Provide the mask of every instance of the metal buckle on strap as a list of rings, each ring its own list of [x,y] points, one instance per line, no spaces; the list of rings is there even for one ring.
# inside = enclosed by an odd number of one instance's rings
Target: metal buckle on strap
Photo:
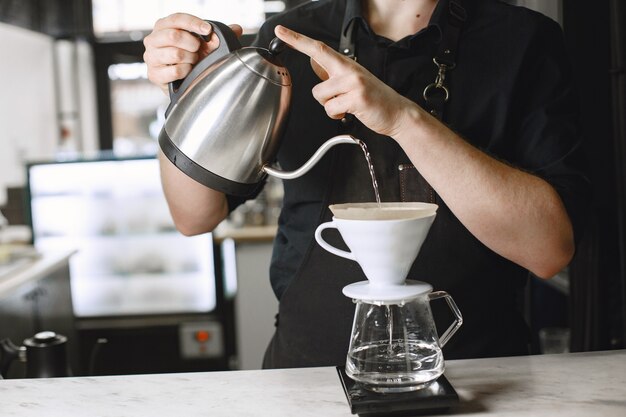
[[[344,32],[343,30],[340,37],[339,52],[345,56],[357,62],[356,51],[356,46],[354,40],[355,33],[356,29],[355,21],[353,18],[349,23]]]
[[[351,59],[356,60],[356,58],[353,50],[349,49],[350,48],[346,48],[340,51],[345,56]]]
[[[450,95],[448,88],[444,85],[446,74],[446,72],[455,68],[456,64],[448,64],[440,63],[437,58],[433,58],[433,61],[438,68],[438,73],[435,82],[430,84],[424,89],[423,93],[423,97],[426,102],[430,102],[433,93],[438,89],[442,91],[444,95],[444,102],[448,102]]]

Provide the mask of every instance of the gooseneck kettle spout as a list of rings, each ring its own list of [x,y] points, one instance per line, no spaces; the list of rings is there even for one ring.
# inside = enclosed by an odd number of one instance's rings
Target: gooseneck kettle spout
[[[291,99],[291,80],[289,72],[280,59],[286,49],[286,44],[276,37],[267,48],[241,47],[237,38],[229,27],[219,22],[210,22],[220,42],[219,47],[196,65],[186,78],[170,84],[170,104],[166,112],[166,120],[159,136],[159,144],[165,156],[185,174],[207,187],[235,196],[247,196],[256,192],[268,174],[283,179],[292,179],[304,174],[334,145],[342,143],[359,144],[357,140],[348,136],[338,136],[327,141],[301,168],[291,172],[282,172],[270,166],[278,152]]]
[[[359,145],[361,141],[349,135],[340,135],[332,138],[323,143],[311,157],[308,161],[303,164],[300,168],[292,171],[282,171],[267,165],[263,166],[263,171],[269,175],[284,180],[289,180],[297,178],[303,175],[313,168],[314,165],[334,146],[340,144],[354,144]]]

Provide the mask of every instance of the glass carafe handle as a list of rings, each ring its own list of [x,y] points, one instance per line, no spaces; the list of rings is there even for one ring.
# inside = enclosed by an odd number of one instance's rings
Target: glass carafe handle
[[[456,318],[454,323],[448,327],[448,329],[443,333],[439,339],[440,347],[443,347],[447,342],[461,326],[463,322],[463,318],[460,311],[451,296],[447,292],[443,291],[437,291],[429,294],[429,299],[430,301],[441,298],[445,298],[446,301]]]

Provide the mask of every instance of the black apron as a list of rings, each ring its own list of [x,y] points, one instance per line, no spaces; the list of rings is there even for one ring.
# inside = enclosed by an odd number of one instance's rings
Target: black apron
[[[281,297],[274,335],[267,349],[263,364],[263,368],[282,368],[344,365],[347,354],[355,309],[354,302],[342,294],[343,287],[354,282],[367,280],[357,263],[334,255],[323,249],[312,239],[298,271]],[[489,281],[476,288],[459,285],[457,265],[469,264],[472,269],[472,259],[485,259],[485,249],[453,216],[431,187],[413,166],[400,147],[390,138],[375,134],[349,115],[338,127],[338,134],[349,133],[365,142],[373,158],[382,201],[419,201],[435,203],[440,206],[437,217],[420,253],[409,274],[409,278],[432,283],[436,290],[447,290],[454,297],[461,310],[484,308],[483,289],[490,287],[503,296],[494,303],[503,303],[503,308],[493,307],[498,311],[508,311],[515,294],[509,285]],[[463,337],[465,324],[443,351],[446,358],[508,355],[525,353],[526,335],[519,336],[520,325],[526,327],[513,313],[490,315],[486,310],[478,314],[481,318],[465,332],[469,337]],[[356,146],[334,148],[331,152],[333,179],[329,185],[317,223],[331,221],[332,213],[326,208],[331,204],[375,201],[371,180],[364,156]],[[459,0],[451,0],[450,14],[442,42],[437,55],[439,65],[435,67],[432,83],[427,90],[412,98],[441,120],[448,92],[445,88],[445,71],[454,67],[454,57],[461,26],[465,19],[463,7],[458,10]],[[445,330],[453,320],[445,305],[433,305],[433,312],[438,329]],[[483,324],[499,329],[490,336],[483,335],[469,350],[464,341],[479,334]],[[350,43],[352,37],[350,28],[340,42],[340,51],[354,57],[355,46]],[[347,249],[340,236],[332,231],[325,232],[325,239],[334,246]],[[449,238],[470,249],[450,253]],[[441,260],[441,252],[451,259],[448,265],[430,261],[434,256]],[[464,302],[459,303],[459,299],[452,290],[462,290]],[[436,282],[432,282],[433,275],[447,277]]]

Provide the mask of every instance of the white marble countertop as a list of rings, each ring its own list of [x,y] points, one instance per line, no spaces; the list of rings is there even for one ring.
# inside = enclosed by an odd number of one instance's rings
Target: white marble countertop
[[[335,369],[320,368],[259,371],[243,371],[80,378],[63,378],[40,380],[0,380],[0,416],[5,417],[67,417],[178,416],[182,417],[207,416],[310,416],[335,417],[351,415]],[[626,351],[601,352],[474,360],[448,361],[446,375],[460,395],[461,403],[448,415],[495,416],[626,416]]]

